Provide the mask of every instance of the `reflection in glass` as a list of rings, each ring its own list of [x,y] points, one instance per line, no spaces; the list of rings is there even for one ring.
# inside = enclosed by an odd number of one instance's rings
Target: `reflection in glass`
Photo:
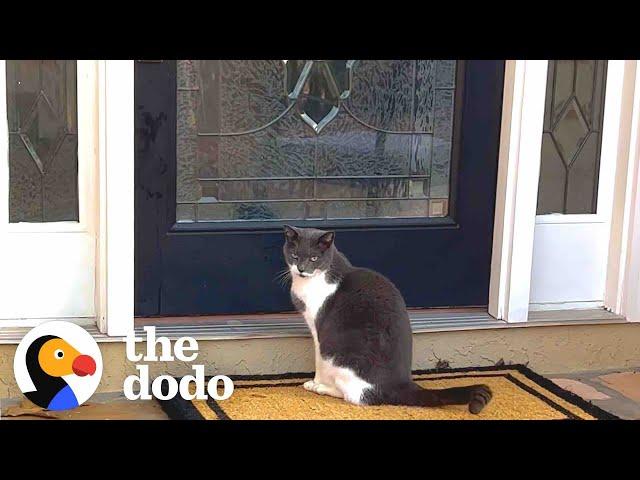
[[[456,62],[437,60],[305,60],[209,61],[183,60],[177,62],[177,182],[178,222],[359,218],[389,218],[447,216],[448,207],[454,113]]]

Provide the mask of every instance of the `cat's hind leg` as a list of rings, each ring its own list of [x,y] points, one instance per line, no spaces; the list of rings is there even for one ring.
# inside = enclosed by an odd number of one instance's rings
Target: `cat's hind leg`
[[[321,394],[328,395],[343,399],[352,404],[361,405],[364,394],[367,390],[371,389],[372,385],[358,377],[358,375],[351,369],[344,367],[335,366],[330,358],[324,359],[319,356],[316,359],[316,374],[313,381],[309,381],[304,384],[305,389]]]
[[[373,385],[360,378],[354,371],[348,368],[339,367],[335,367],[335,386],[341,391],[342,397],[348,402],[357,405],[362,405],[364,404],[363,400],[365,393],[373,388]]]

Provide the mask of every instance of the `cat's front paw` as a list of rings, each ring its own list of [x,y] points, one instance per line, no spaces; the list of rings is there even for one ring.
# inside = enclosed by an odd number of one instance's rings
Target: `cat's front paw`
[[[316,393],[316,394],[330,396],[338,398],[343,398],[343,393],[334,386],[321,383],[315,380],[311,380],[304,383],[303,386],[306,390]]]
[[[314,380],[309,380],[303,384],[303,388],[307,389],[306,390],[315,392],[316,391],[318,387],[318,383]]]

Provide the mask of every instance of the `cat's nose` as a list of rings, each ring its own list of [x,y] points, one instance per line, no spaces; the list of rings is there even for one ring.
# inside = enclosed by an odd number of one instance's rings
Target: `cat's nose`
[[[302,273],[305,271],[304,266],[303,266],[299,264],[297,266],[299,272]]]

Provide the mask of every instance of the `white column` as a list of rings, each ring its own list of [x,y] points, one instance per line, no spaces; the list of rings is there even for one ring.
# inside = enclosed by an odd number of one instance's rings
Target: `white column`
[[[511,323],[527,321],[528,315],[535,222],[540,165],[548,60],[507,60],[506,66],[496,203],[489,301],[489,313],[493,316]]]
[[[100,62],[100,86],[101,119],[100,146],[101,151],[100,180],[100,262],[99,266],[100,288],[99,300],[100,310],[98,325],[100,330],[110,336],[123,336],[132,331],[134,323],[134,110],[134,61],[126,60]]]

